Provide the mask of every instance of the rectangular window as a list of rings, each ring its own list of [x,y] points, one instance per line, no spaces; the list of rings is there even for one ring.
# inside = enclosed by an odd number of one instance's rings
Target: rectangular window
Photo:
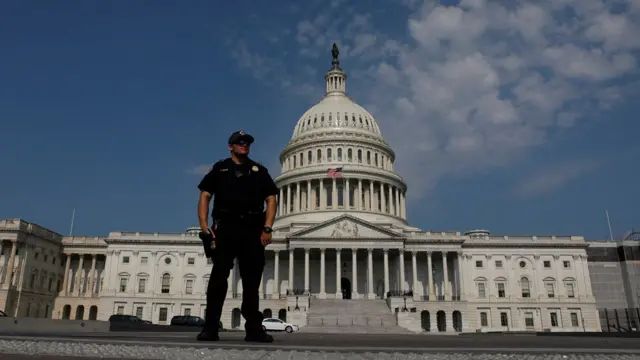
[[[120,280],[120,286],[119,288],[120,292],[126,292],[127,286],[128,278],[124,277],[121,277]]]
[[[549,261],[544,261],[543,264],[544,264],[544,268],[550,268],[551,266],[551,262]]]
[[[131,261],[130,260],[129,256],[124,256],[123,259],[123,263],[125,264],[127,264]]]
[[[501,260],[497,260],[496,262],[495,260],[495,267],[498,268],[502,268],[503,266],[503,262]]]
[[[482,268],[483,264],[484,263],[480,260],[479,260],[477,261],[476,262],[476,268]]]
[[[186,280],[185,293],[188,294],[192,294],[193,292],[193,284],[194,280],[190,279],[188,279]]]
[[[191,309],[189,308],[185,308],[184,311],[184,316],[190,316],[191,314]]]
[[[557,313],[553,312],[549,314],[551,315],[550,316],[551,326],[553,327],[557,327],[558,325],[558,320]]]
[[[555,296],[554,288],[553,283],[549,282],[545,284],[546,290],[547,290],[547,294],[549,298],[554,298]]]
[[[504,327],[508,327],[508,314],[505,312],[501,312],[500,315],[501,326]]]
[[[571,315],[570,316],[572,327],[578,327],[579,325],[578,318],[578,314],[574,312],[573,312],[569,314]]]
[[[477,284],[478,288],[478,297],[481,298],[485,298],[486,296],[485,284],[483,283],[479,283]]]
[[[488,317],[486,312],[481,312],[480,314],[481,326],[484,327],[488,327]]]
[[[146,289],[146,278],[141,278],[140,280],[139,278],[138,293],[144,293]]]
[[[526,312],[525,315],[525,326],[528,328],[533,328],[534,326],[534,320],[533,313],[531,312]]]
[[[168,313],[168,309],[165,307],[159,309],[159,315],[158,320],[161,322],[166,322],[167,320]]]
[[[570,267],[570,262],[568,261],[563,261],[563,267],[566,269],[570,269],[571,265]]]
[[[148,262],[148,258],[147,256],[143,256],[142,258],[141,256],[141,264],[147,264]]]
[[[503,283],[499,283],[497,284],[498,290],[498,297],[501,298],[505,298],[506,294],[505,289],[505,284]]]
[[[573,298],[575,297],[574,290],[574,285],[571,283],[566,283],[566,287],[567,293],[568,298]]]
[[[136,309],[136,316],[140,318],[144,317],[143,316],[143,308],[142,306],[138,306]]]
[[[117,312],[116,310],[117,315],[123,315],[124,313],[124,306],[120,305],[117,308]]]
[[[187,259],[188,263],[188,265],[194,265],[195,263],[195,258],[191,257]]]

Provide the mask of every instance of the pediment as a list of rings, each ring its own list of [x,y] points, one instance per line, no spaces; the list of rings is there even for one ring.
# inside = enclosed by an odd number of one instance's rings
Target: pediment
[[[401,235],[392,231],[382,228],[358,218],[346,214],[289,235],[288,238],[303,239],[337,239],[341,238],[348,239],[370,239],[401,238]]]

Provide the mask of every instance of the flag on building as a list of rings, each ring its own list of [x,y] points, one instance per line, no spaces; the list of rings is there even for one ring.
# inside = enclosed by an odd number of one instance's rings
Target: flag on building
[[[330,177],[342,177],[342,172],[343,168],[341,167],[337,168],[332,168],[328,169],[327,175]]]

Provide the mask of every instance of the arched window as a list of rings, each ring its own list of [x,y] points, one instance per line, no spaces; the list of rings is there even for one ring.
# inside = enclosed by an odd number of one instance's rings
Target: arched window
[[[322,162],[322,151],[323,150],[319,149],[317,151],[317,162],[320,163]]]
[[[169,273],[165,273],[162,277],[161,288],[161,293],[166,294],[170,292],[171,281],[171,277]]]
[[[362,150],[359,149],[357,152],[357,159],[358,163],[362,163]]]
[[[342,148],[338,148],[337,152],[338,160],[338,161],[342,161]]]
[[[312,151],[308,151],[308,163],[311,164],[312,162]]]
[[[333,160],[332,157],[332,149],[328,149],[327,152],[327,161],[331,162]]]
[[[352,162],[352,149],[349,148],[347,151],[347,160],[348,162]]]

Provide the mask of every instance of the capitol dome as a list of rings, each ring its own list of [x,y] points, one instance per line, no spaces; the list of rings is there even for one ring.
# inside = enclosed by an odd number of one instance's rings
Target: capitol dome
[[[325,94],[319,102],[304,113],[296,124],[291,139],[280,154],[281,173],[275,180],[280,190],[279,210],[276,225],[286,226],[296,223],[315,223],[325,221],[346,214],[372,222],[406,226],[405,195],[407,187],[401,176],[394,171],[395,154],[385,140],[375,119],[368,111],[347,96],[346,87],[347,74],[340,67],[337,47],[334,43],[332,67],[325,75]]]

